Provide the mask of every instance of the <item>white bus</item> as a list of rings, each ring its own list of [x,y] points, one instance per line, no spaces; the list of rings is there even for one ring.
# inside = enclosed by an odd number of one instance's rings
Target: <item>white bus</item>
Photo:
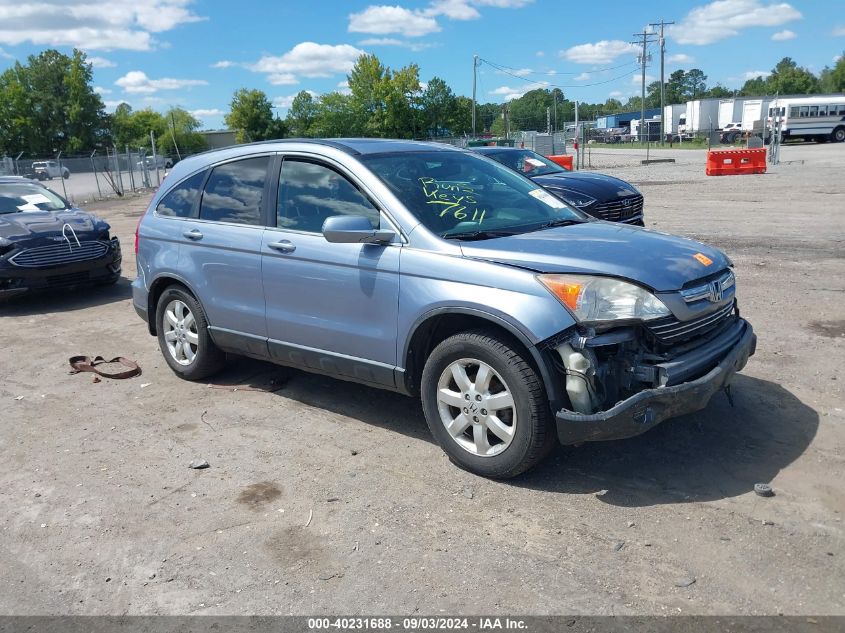
[[[798,137],[825,142],[829,140],[840,142],[845,141],[845,96],[811,96],[796,98],[782,98],[771,101],[768,113],[768,117],[770,124],[775,114],[779,114],[781,121],[781,130],[783,139]]]

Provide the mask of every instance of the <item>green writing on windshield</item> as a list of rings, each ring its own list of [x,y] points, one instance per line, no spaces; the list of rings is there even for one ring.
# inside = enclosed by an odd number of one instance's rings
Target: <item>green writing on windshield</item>
[[[419,177],[426,200],[426,204],[434,206],[440,218],[449,215],[460,221],[466,220],[479,223],[483,222],[487,209],[480,209],[476,199],[474,189],[464,182],[439,181],[430,177]]]

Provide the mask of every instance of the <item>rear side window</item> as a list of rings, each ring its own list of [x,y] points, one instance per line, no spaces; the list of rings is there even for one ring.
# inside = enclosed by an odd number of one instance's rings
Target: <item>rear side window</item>
[[[156,213],[162,216],[189,218],[200,193],[202,184],[205,177],[206,172],[203,171],[193,175],[180,183],[164,196],[156,207]]]
[[[267,171],[270,160],[269,155],[231,162],[218,166],[213,169],[204,189],[200,209],[200,218],[205,220],[259,226],[264,224],[261,209]]]

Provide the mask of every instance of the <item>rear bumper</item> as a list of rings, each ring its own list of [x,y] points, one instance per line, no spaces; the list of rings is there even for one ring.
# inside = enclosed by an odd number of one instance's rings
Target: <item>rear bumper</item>
[[[679,384],[642,391],[617,404],[607,411],[594,414],[581,414],[563,409],[556,413],[557,432],[561,443],[567,445],[591,441],[623,439],[642,434],[666,419],[698,411],[706,407],[712,396],[727,385],[735,373],[744,367],[748,359],[756,350],[756,337],[750,324],[742,320],[742,329],[738,338],[711,370],[701,377]],[[714,361],[711,350],[704,350],[687,359],[690,365]],[[708,356],[710,361],[701,361]]]
[[[0,299],[7,298],[31,292],[111,282],[119,278],[121,273],[122,254],[117,238],[113,238],[111,246],[104,256],[94,259],[57,266],[38,268],[19,267],[3,262],[0,266]]]

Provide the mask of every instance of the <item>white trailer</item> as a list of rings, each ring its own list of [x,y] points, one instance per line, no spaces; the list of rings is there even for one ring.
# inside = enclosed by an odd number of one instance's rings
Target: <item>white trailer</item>
[[[743,131],[753,131],[755,127],[765,123],[770,99],[766,98],[760,99],[750,99],[744,101],[741,121]]]
[[[718,129],[724,129],[730,123],[739,123],[742,119],[744,99],[732,99],[720,99],[718,111]]]
[[[678,125],[679,117],[686,112],[686,104],[673,104],[665,106],[663,116],[666,134],[676,135],[678,131]]]
[[[719,99],[715,98],[687,101],[685,113],[679,117],[678,128],[678,135],[682,137],[691,137],[697,134],[705,134],[718,128]]]

